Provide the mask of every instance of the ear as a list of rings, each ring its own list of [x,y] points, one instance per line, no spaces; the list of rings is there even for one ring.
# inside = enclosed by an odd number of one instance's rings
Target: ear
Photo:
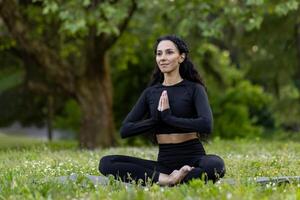
[[[182,57],[180,58],[182,63],[186,57],[186,54],[184,53],[183,52],[180,56]]]

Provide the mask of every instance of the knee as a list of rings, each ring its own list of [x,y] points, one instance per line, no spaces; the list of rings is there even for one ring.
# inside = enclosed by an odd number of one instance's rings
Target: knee
[[[105,156],[101,158],[99,164],[98,168],[101,174],[102,173],[103,175],[107,175],[109,170],[111,167],[111,163],[112,163],[111,161],[113,157],[114,156]]]
[[[224,160],[220,157],[216,155],[206,155],[200,163],[200,167],[202,167],[206,173],[209,180],[217,181],[218,179],[224,177],[226,170]]]
[[[217,176],[219,176],[219,178],[225,177],[224,176],[226,172],[225,164],[223,159],[220,157],[216,155],[212,155],[214,156],[213,161],[215,171]]]

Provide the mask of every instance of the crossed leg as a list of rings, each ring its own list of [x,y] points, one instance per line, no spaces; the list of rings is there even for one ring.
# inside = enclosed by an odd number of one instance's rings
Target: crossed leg
[[[214,182],[215,182],[221,178],[224,177],[226,171],[225,166],[223,159],[216,155],[204,155],[202,156],[196,160],[194,169],[191,170],[184,178],[182,182],[187,182],[193,179],[197,179],[198,178],[202,179],[203,177],[206,182],[210,180]]]
[[[143,180],[142,184],[144,185],[150,180],[155,183],[162,185],[174,185],[178,183],[183,182],[184,183],[196,178],[205,178],[205,181],[211,180],[214,182],[225,175],[225,167],[224,162],[219,156],[213,155],[205,155],[200,157],[196,162],[195,166],[191,166],[185,165],[178,169],[172,169],[167,167],[160,164],[156,161],[149,160],[133,157],[121,155],[110,155],[108,156],[104,156],[100,161],[99,166],[99,170],[103,175],[107,175],[112,174],[116,178],[121,178],[121,180],[125,182],[129,182],[133,180],[138,181],[139,179]]]
[[[107,175],[112,174],[116,178],[121,178],[121,180],[125,182],[129,182],[133,180],[137,181],[142,178],[144,184],[150,179],[155,183],[159,181],[159,177],[160,173],[166,174],[170,174],[173,170],[158,164],[158,162],[139,158],[121,155],[108,155],[110,156],[105,156],[101,158],[99,165],[99,170],[103,175]]]

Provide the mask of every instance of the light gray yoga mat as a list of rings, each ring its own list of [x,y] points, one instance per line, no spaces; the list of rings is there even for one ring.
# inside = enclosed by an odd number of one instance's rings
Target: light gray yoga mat
[[[249,178],[244,182],[249,183],[255,183],[263,185],[270,184],[280,184],[289,183],[293,183],[295,182],[300,183],[300,176],[282,176],[278,177],[253,177]],[[229,178],[226,178],[219,180],[219,183],[225,183],[233,185],[238,183],[237,182],[235,179]]]
[[[279,177],[257,177],[249,178],[244,182],[249,183],[255,183],[263,185],[270,184],[279,184],[277,185],[288,183],[296,183],[294,182],[300,183],[300,176],[281,176]],[[86,175],[82,176],[84,177],[80,176],[82,178],[86,178],[86,180],[90,181],[95,185],[107,185],[111,182],[110,179],[104,176]],[[56,180],[61,183],[65,183],[69,181],[77,181],[77,180],[79,176],[76,174],[71,174],[73,175],[57,177]],[[223,178],[218,181],[219,184],[226,183],[231,185],[235,185],[239,182],[234,179],[230,178]],[[119,181],[115,181],[118,183],[127,186],[132,186],[132,184]]]

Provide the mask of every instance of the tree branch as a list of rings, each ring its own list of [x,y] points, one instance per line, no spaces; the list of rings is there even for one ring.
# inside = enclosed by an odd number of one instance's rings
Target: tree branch
[[[132,0],[131,3],[130,7],[128,9],[128,14],[118,26],[119,34],[120,35],[108,35],[104,33],[97,37],[95,41],[100,42],[101,46],[101,49],[105,51],[105,50],[110,48],[120,37],[124,31],[127,27],[133,15],[137,8],[137,5],[136,0]]]
[[[60,59],[58,54],[43,43],[37,39],[30,38],[30,30],[27,26],[26,22],[22,19],[25,19],[22,17],[16,0],[0,0],[0,15],[5,23],[13,38],[14,37],[21,47],[27,54],[32,56],[36,61],[40,67],[43,67],[47,74],[49,74],[53,79],[53,81],[57,83],[63,87],[67,91],[71,93],[74,91],[74,78],[70,71],[70,66],[65,62]]]

